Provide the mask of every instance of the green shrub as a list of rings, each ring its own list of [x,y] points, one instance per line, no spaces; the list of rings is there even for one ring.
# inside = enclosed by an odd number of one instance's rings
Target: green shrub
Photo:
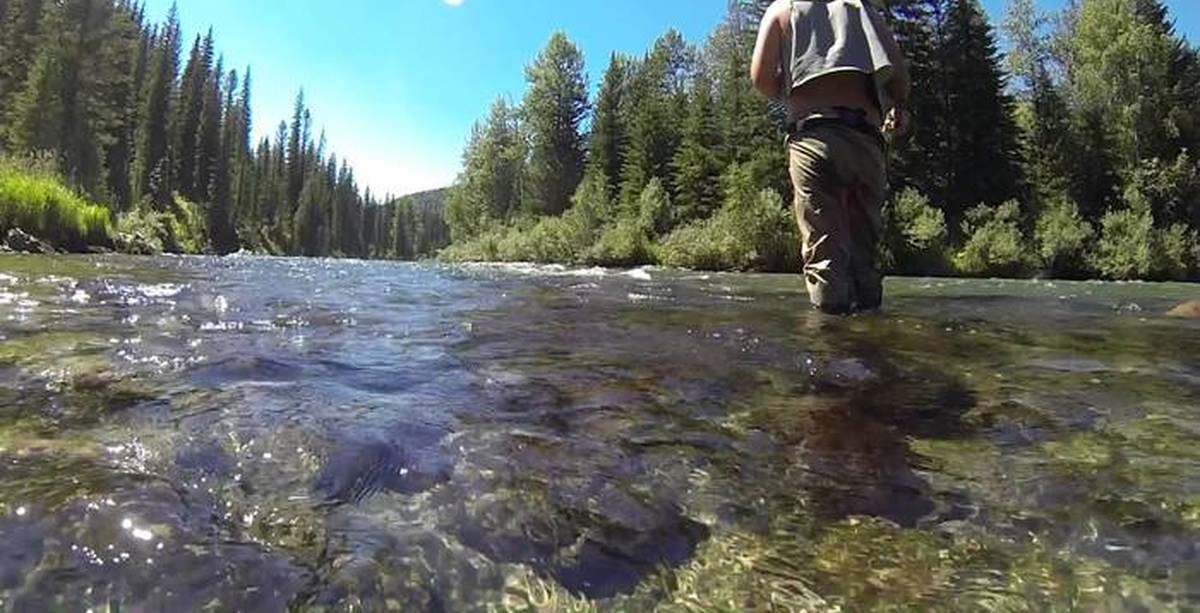
[[[157,253],[200,254],[205,252],[207,243],[205,219],[199,206],[177,195],[166,211],[154,211],[147,202],[119,216],[116,229],[119,245],[122,249],[136,253]]]
[[[637,201],[637,222],[644,232],[652,236],[658,236],[669,228],[671,221],[671,205],[669,196],[661,181],[656,177],[649,182],[640,195]]]
[[[123,252],[148,255],[155,254],[160,254],[166,251],[165,239],[168,235],[169,216],[164,213],[153,212],[143,207],[137,207],[118,216],[116,227],[117,245]]]
[[[1182,281],[1188,279],[1190,271],[1196,262],[1195,255],[1198,243],[1196,234],[1183,224],[1175,224],[1164,231],[1156,232],[1152,257],[1152,266],[1151,275],[1157,279]]]
[[[169,219],[169,227],[168,250],[174,253],[199,254],[206,252],[207,240],[207,226],[201,207],[176,194],[172,202]]]
[[[629,267],[654,263],[653,244],[640,220],[624,218],[605,228],[596,244],[591,249],[587,258],[589,263],[602,266]]]
[[[709,219],[686,226],[670,234],[658,248],[659,259],[664,265],[701,270],[740,270],[793,271],[798,269],[799,245],[795,224],[780,197],[774,190],[766,189],[747,199],[746,190],[735,184],[730,191],[731,197],[719,212]]]
[[[1100,237],[1095,250],[1091,257],[1093,266],[1105,277],[1117,280],[1130,280],[1148,277],[1153,267],[1153,252],[1154,232],[1152,215],[1147,207],[1127,208],[1107,212],[1101,222]]]
[[[960,273],[970,276],[1020,276],[1026,273],[1032,259],[1030,251],[1025,245],[1019,224],[1020,210],[1017,201],[1010,201],[996,207],[981,205],[968,211],[962,227],[964,236],[968,237],[962,249],[955,255],[954,262]]]
[[[884,258],[888,268],[903,274],[939,274],[948,271],[947,246],[948,232],[943,211],[931,205],[928,199],[916,189],[910,188],[900,193],[893,204],[884,214],[885,222]]]
[[[0,236],[12,229],[19,228],[58,247],[70,250],[81,250],[90,246],[111,246],[112,219],[107,207],[88,203],[62,183],[47,166],[39,165],[36,161],[26,162],[7,160],[0,162]]]
[[[1036,223],[1035,237],[1039,257],[1046,272],[1055,277],[1083,278],[1088,275],[1087,256],[1088,244],[1096,234],[1093,227],[1081,218],[1076,203],[1065,196],[1061,196],[1047,202]]]
[[[580,260],[591,244],[591,233],[582,222],[580,216],[567,214],[561,217],[551,216],[543,217],[527,231],[511,233],[507,239],[502,241],[500,249],[502,259],[513,261],[527,261],[539,263],[570,263]]]
[[[496,261],[500,259],[499,244],[507,232],[507,228],[500,228],[481,234],[470,239],[453,243],[439,253],[439,259],[444,261],[460,263],[467,262],[477,262]]]

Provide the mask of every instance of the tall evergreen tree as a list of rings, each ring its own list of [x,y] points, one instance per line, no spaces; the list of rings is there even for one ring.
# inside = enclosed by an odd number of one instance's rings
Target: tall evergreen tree
[[[175,154],[175,168],[176,184],[180,192],[191,201],[199,201],[203,199],[207,186],[197,174],[205,171],[198,167],[197,148],[200,132],[201,119],[208,93],[207,88],[212,70],[213,50],[213,34],[211,28],[205,37],[196,37],[182,75],[173,126],[173,150]]]
[[[289,127],[288,138],[286,146],[287,180],[286,204],[287,210],[291,211],[295,209],[299,201],[300,193],[304,186],[306,171],[304,155],[308,140],[306,132],[305,119],[307,112],[304,101],[304,93],[301,89],[296,98],[293,111],[292,122]]]
[[[609,198],[615,196],[621,184],[621,170],[624,162],[623,155],[626,144],[627,130],[622,112],[630,61],[624,56],[614,52],[611,58],[598,93],[594,108],[590,138],[589,161],[592,170],[602,172],[609,182]]]
[[[109,128],[106,135],[105,165],[107,170],[106,187],[114,205],[119,209],[129,206],[132,202],[130,176],[133,171],[134,148],[140,92],[144,86],[149,57],[150,38],[144,22],[143,8],[131,6],[127,0],[120,0],[117,5],[118,9],[113,19],[113,38],[111,44],[106,45],[105,53],[109,68],[107,89],[109,101]]]
[[[231,165],[236,162],[235,151],[241,138],[238,132],[239,115],[235,102],[235,93],[240,82],[235,70],[227,76],[224,92],[224,102],[221,106],[224,114],[222,118],[218,153],[214,160],[209,192],[209,234],[215,251],[219,253],[228,253],[236,250],[238,239],[235,229],[232,207],[232,186]]]
[[[486,230],[489,225],[506,221],[517,212],[520,205],[526,153],[525,143],[521,137],[518,112],[502,97],[494,101],[486,122],[474,124],[463,158],[463,170],[447,197],[446,214],[456,240],[464,240],[473,237]]]
[[[1011,97],[1006,93],[1007,79],[1003,71],[993,31],[978,0],[950,0],[943,29],[942,46],[938,52],[947,102],[947,115],[938,119],[946,121],[948,138],[945,165],[941,170],[947,174],[946,191],[939,197],[953,232],[966,210],[980,203],[998,204],[1016,197],[1020,191],[1019,140]]]
[[[529,210],[534,213],[553,214],[562,213],[569,205],[570,199],[582,178],[585,158],[585,140],[579,129],[588,109],[587,85],[582,52],[561,32],[553,35],[545,48],[526,70],[528,87],[522,109],[525,125],[530,142],[528,189],[530,200]]]
[[[652,49],[633,74],[626,102],[626,113],[629,137],[625,148],[621,200],[626,207],[632,206],[651,179],[659,178],[673,190],[676,186],[671,165],[680,137],[680,119],[678,111],[686,97],[686,85],[691,66],[691,54],[681,35],[676,30],[670,30],[656,41]]]
[[[163,207],[170,201],[173,188],[173,175],[170,154],[170,124],[172,93],[178,69],[180,34],[177,8],[172,6],[166,22],[153,39],[154,47],[145,86],[142,91],[136,139],[135,160],[133,178],[133,195],[136,202],[147,198],[158,207]]]
[[[41,26],[44,8],[48,5],[47,0],[10,0],[5,9],[4,19],[0,23],[0,126],[8,123],[5,116],[11,107],[16,96],[23,91],[27,82],[31,61],[35,56],[41,34]],[[0,144],[4,143],[4,134],[0,132]]]
[[[221,86],[223,78],[223,61],[218,61],[214,69],[206,77],[202,100],[199,127],[193,151],[196,187],[194,191],[195,197],[198,201],[211,205],[215,198],[215,176],[216,166],[221,155],[221,139],[223,115]]]
[[[686,120],[683,126],[681,143],[672,163],[677,183],[672,220],[676,225],[707,217],[718,208],[720,195],[719,181],[723,168],[717,153],[721,144],[714,104],[711,79],[703,71],[698,74],[692,87],[691,98],[686,113]]]

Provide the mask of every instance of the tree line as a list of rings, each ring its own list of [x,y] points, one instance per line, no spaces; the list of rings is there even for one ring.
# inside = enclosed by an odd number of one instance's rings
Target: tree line
[[[1194,106],[1200,92],[1200,54],[1174,30],[1169,13],[1159,0],[1071,0],[1060,13],[1040,13],[1032,0],[1011,0],[1002,27],[1009,41],[1007,54],[999,51],[998,34],[977,0],[891,0],[884,12],[909,57],[914,77],[915,133],[890,149],[893,195],[886,211],[885,264],[901,273],[1176,279],[1194,277],[1200,264],[1200,167],[1194,153],[1200,143],[1200,124]],[[594,99],[589,96],[583,53],[562,33],[556,34],[525,70],[527,85],[522,101],[497,99],[487,116],[475,124],[464,154],[464,168],[448,195],[447,219],[454,244],[444,254],[452,259],[528,260],[623,265],[657,263],[697,268],[795,270],[798,265],[795,224],[785,203],[791,196],[782,144],[782,109],[754,93],[747,77],[754,36],[767,0],[734,0],[726,16],[702,45],[689,45],[678,32],[668,31],[642,56],[612,54]]]
[[[217,51],[212,30],[193,40],[185,57],[177,8],[172,7],[163,24],[148,23],[143,6],[128,0],[0,0],[0,153],[11,158],[48,159],[66,184],[92,201],[101,202],[117,217],[116,234],[152,250],[228,253],[240,249],[287,255],[415,258],[432,255],[448,241],[448,230],[437,207],[408,198],[381,198],[360,187],[350,166],[330,151],[323,135],[314,135],[312,116],[300,93],[290,121],[281,122],[272,137],[251,141],[251,69],[229,70]]]

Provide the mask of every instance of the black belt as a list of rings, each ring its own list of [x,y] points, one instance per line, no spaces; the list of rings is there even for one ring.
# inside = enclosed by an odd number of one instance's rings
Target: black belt
[[[873,138],[885,149],[887,142],[880,129],[869,121],[865,110],[846,107],[830,107],[816,110],[804,117],[788,124],[788,136],[796,136],[805,131],[825,125],[837,125],[849,128]]]

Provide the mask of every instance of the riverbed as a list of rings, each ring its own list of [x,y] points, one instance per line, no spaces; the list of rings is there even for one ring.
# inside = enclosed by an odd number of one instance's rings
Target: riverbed
[[[459,266],[299,259],[0,256],[0,610],[632,610],[1186,610],[1200,608],[1200,322],[1163,317],[1173,305],[1200,294],[1196,285],[891,279],[884,314],[836,319],[809,311],[798,277],[509,265]]]

